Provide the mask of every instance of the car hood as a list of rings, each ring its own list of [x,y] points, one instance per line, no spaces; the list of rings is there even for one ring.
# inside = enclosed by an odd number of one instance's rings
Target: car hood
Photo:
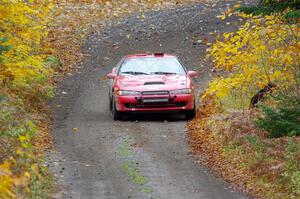
[[[116,84],[119,89],[122,90],[127,90],[144,91],[165,90],[170,90],[188,88],[189,86],[189,82],[190,82],[187,76],[185,75],[137,75],[139,76],[131,75],[127,75],[125,76],[118,76],[116,80]]]

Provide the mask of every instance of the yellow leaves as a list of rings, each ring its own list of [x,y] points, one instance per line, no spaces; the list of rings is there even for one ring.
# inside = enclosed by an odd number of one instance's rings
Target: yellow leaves
[[[205,96],[214,94],[219,100],[229,97],[233,94],[247,96],[248,100],[264,85],[271,81],[276,84],[281,85],[282,89],[292,85],[296,84],[295,75],[300,73],[299,68],[296,64],[300,62],[300,45],[299,41],[300,35],[297,25],[283,23],[281,18],[273,16],[267,16],[264,20],[258,17],[244,16],[248,19],[236,32],[226,33],[223,34],[223,39],[218,38],[216,42],[207,50],[208,56],[214,63],[216,68],[226,70],[230,72],[229,78],[217,78],[211,83],[209,88],[204,95]]]
[[[74,133],[78,132],[78,128],[74,127],[72,130],[73,134]]]
[[[225,15],[227,14],[222,14],[224,15],[219,15],[216,17],[222,20],[225,20],[227,16]]]
[[[19,136],[19,138],[20,142],[24,142],[28,140],[29,139],[29,135],[27,134],[25,135]]]
[[[234,14],[235,10],[236,9],[240,7],[241,5],[240,4],[236,4],[232,9],[228,9],[224,14],[220,15],[219,15],[216,17],[222,20],[225,20],[226,18],[232,16],[230,15]],[[228,21],[227,23],[229,23]]]
[[[0,9],[0,19],[6,17],[8,14],[7,10],[3,8],[5,7],[1,6]]]
[[[21,157],[23,157],[25,154],[23,150],[24,149],[18,148],[16,150],[16,154]]]
[[[216,79],[210,83],[209,88],[206,92],[207,94],[214,95],[221,99],[227,96],[228,92],[229,93],[232,86],[231,84],[234,82],[230,82],[230,80],[223,78],[219,78],[221,79]]]
[[[40,173],[40,169],[38,165],[39,164],[34,163],[36,164],[31,165],[31,170],[34,175],[41,178],[42,177]]]
[[[14,198],[15,196],[14,192],[13,191],[14,180],[12,174],[12,173],[10,170],[10,163],[7,161],[4,162],[4,163],[0,165],[0,197],[3,198]]]
[[[35,79],[41,72],[45,72],[43,60],[43,54],[46,48],[43,43],[43,41],[47,36],[47,27],[50,20],[51,22],[51,10],[54,5],[47,1],[36,3],[29,1],[2,1],[0,8],[0,25],[1,29],[0,34],[0,38],[4,37],[8,38],[8,42],[12,45],[12,49],[3,55],[4,65],[4,70],[0,70],[0,82],[7,78],[5,82],[10,81],[17,86],[21,86]],[[8,74],[13,77],[6,78],[7,73]]]
[[[24,135],[20,135],[19,138],[19,140],[24,148],[27,148],[31,146],[30,143],[30,138],[31,140],[29,133],[28,133]]]
[[[240,12],[239,11],[238,16],[243,18],[246,19],[253,17],[252,16],[248,14],[243,13],[245,12]]]
[[[284,74],[280,71],[275,71],[274,73],[270,75],[270,77],[273,81],[277,79],[280,79],[283,75]]]
[[[31,194],[30,186],[34,181],[39,180],[39,181],[44,180],[45,175],[37,161],[37,154],[33,154],[32,150],[27,148],[27,146],[21,146],[15,149],[13,156],[7,157],[5,161],[0,165],[0,198],[26,198],[27,194]],[[18,137],[20,141],[23,145],[23,143],[29,144],[30,137],[28,132],[27,134],[19,136]]]
[[[300,55],[299,54],[300,48],[300,42],[298,42],[294,44],[290,46],[289,46],[287,50],[288,50],[293,53],[296,54]]]
[[[4,162],[4,163],[0,165],[0,174],[1,178],[2,176],[11,175],[10,168],[10,163],[7,161]],[[1,179],[0,181],[1,183]]]
[[[14,161],[9,161],[7,160],[3,162],[5,163],[0,164],[0,198],[16,198],[16,196],[15,189],[26,188],[31,182],[32,175],[34,175],[39,178],[41,178],[40,169],[37,163],[32,164],[28,169],[26,172],[26,170],[19,174],[14,174],[12,171],[12,164],[16,164],[16,162]]]
[[[241,4],[237,4],[232,8],[236,9],[241,7]]]

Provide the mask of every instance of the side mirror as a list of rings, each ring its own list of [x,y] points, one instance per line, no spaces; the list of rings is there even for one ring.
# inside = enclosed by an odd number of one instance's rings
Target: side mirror
[[[111,73],[114,74],[118,73],[117,72],[117,68],[115,67],[113,68]]]
[[[194,71],[189,71],[187,72],[189,76],[193,78],[194,77],[198,76],[198,72]]]
[[[117,75],[117,68],[115,67],[113,68],[111,73],[107,74],[107,78],[110,79],[115,79]]]
[[[115,79],[116,78],[116,74],[114,73],[108,73],[107,76],[108,79]]]

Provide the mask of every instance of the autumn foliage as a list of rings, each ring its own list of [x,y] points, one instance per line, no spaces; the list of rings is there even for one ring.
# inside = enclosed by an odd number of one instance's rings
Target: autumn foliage
[[[7,38],[1,45],[6,46],[11,46],[10,50],[3,53],[1,58],[2,62],[1,66],[0,80],[3,86],[16,88],[19,87],[26,88],[27,85],[33,82],[43,83],[49,75],[49,68],[46,67],[44,62],[46,58],[45,50],[46,46],[47,30],[49,23],[51,20],[51,11],[52,5],[45,1],[42,3],[37,4],[33,3],[26,3],[22,2],[14,3],[10,1],[2,1],[0,7],[0,18],[1,16],[0,25],[1,27],[0,38]]]
[[[264,88],[270,82],[278,86],[281,92],[292,90],[299,96],[299,77],[300,70],[299,66],[300,58],[300,45],[299,40],[300,34],[300,30],[297,24],[288,24],[282,18],[273,16],[267,16],[263,18],[256,16],[249,16],[241,14],[243,18],[248,20],[236,32],[224,33],[222,38],[218,37],[216,43],[208,51],[208,56],[212,58],[216,68],[230,72],[229,76],[215,78],[210,84],[210,88],[206,91],[206,95],[215,95],[221,105],[232,106],[231,108],[243,108],[248,109],[251,97],[260,89]],[[228,104],[229,100],[231,104]]]
[[[98,0],[63,0],[55,1],[51,0],[35,1],[31,0],[23,1],[1,0],[0,7],[0,83],[1,87],[0,102],[0,198],[48,198],[52,187],[52,180],[45,166],[42,153],[44,149],[51,145],[51,138],[49,131],[50,122],[47,101],[54,96],[54,85],[65,75],[72,75],[71,72],[78,70],[75,65],[80,62],[86,55],[82,53],[82,45],[85,38],[96,31],[100,31],[105,27],[110,25],[112,19],[120,18],[137,11],[141,20],[143,20],[143,12],[149,10],[158,10],[165,7],[175,6],[184,2],[192,2],[193,0],[178,1],[174,0],[167,1],[157,0],[125,0],[120,1]]]
[[[38,155],[32,145],[34,141],[40,135],[36,135],[38,123],[38,120],[34,117],[37,112],[43,105],[43,101],[52,95],[52,87],[49,80],[51,76],[52,70],[46,63],[48,55],[48,48],[46,40],[48,35],[49,24],[52,20],[53,6],[49,1],[43,1],[37,4],[33,1],[16,1],[2,0],[0,6],[0,80],[1,87],[0,102],[0,124],[1,128],[0,133],[0,198],[13,198],[36,197],[42,198],[47,194],[47,190],[44,190],[47,186],[48,179],[47,172],[42,165]]]
[[[299,103],[300,93],[300,33],[299,24],[288,21],[278,13],[270,16],[256,16],[236,13],[241,25],[237,31],[224,33],[216,38],[216,42],[207,51],[208,58],[213,62],[216,70],[214,77],[206,91],[202,95],[202,104],[198,111],[198,118],[189,124],[190,132],[190,143],[196,153],[202,154],[201,162],[209,167],[218,175],[224,178],[252,196],[260,198],[298,198],[300,194],[300,141],[298,136],[300,127]],[[276,85],[268,93],[261,97],[257,107],[250,106],[251,98],[270,83]],[[228,15],[234,14],[232,10],[220,17],[223,21]],[[290,100],[279,103],[277,99],[281,97]]]

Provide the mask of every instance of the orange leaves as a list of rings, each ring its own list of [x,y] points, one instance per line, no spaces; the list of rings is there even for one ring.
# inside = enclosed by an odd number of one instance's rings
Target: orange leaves
[[[28,172],[24,172],[24,174],[20,176],[15,178],[14,181],[14,185],[18,187],[25,187],[29,185],[30,181],[30,173]]]
[[[0,18],[3,18],[7,16],[8,15],[8,11],[3,7],[1,5],[0,10]]]
[[[188,140],[193,150],[196,155],[200,155],[200,163],[210,168],[216,175],[224,178],[228,181],[235,184],[234,185],[244,190],[245,182],[252,177],[247,170],[243,169],[238,169],[239,164],[240,160],[238,156],[232,157],[227,157],[225,149],[227,144],[226,139],[227,135],[223,133],[228,129],[228,125],[224,124],[229,118],[221,115],[213,116],[216,110],[212,105],[206,106],[201,106],[199,110],[200,111],[197,119],[193,121],[188,124],[189,129],[188,134]]]

